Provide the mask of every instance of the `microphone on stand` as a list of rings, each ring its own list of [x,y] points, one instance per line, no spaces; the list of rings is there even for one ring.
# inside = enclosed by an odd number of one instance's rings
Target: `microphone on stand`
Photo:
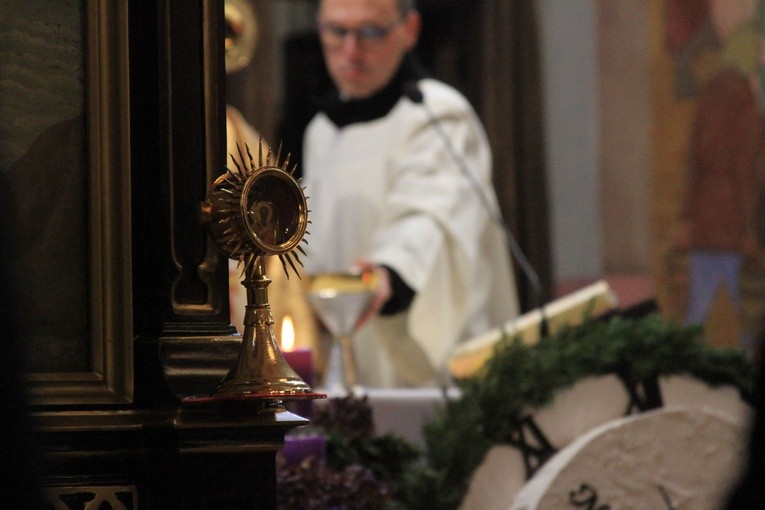
[[[539,276],[525,255],[500,213],[492,208],[487,196],[477,179],[470,171],[466,162],[456,149],[437,116],[424,100],[424,95],[415,81],[407,81],[404,85],[403,94],[414,103],[422,105],[429,119],[429,122],[440,135],[450,155],[469,182],[472,188],[480,200],[483,207],[493,222],[502,229],[511,252],[518,263],[524,275],[532,286],[535,298],[541,314],[540,327],[540,338],[544,338],[548,334],[549,330],[547,319],[544,308],[544,294]]]

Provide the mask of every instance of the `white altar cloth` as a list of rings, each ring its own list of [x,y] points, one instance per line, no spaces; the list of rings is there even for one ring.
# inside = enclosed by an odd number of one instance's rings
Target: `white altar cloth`
[[[421,448],[425,446],[422,430],[424,424],[434,419],[436,406],[442,406],[446,398],[456,398],[460,395],[458,388],[450,388],[446,390],[439,388],[418,388],[414,389],[404,388],[360,388],[354,391],[359,396],[366,395],[372,411],[376,435],[382,435],[392,433],[404,439]],[[317,393],[327,393],[327,400],[317,400],[313,404],[318,407],[325,405],[330,398],[342,398],[348,394],[344,391],[328,391],[318,388]]]

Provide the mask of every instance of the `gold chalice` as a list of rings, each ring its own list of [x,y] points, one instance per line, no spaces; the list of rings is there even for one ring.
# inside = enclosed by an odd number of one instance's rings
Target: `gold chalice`
[[[328,361],[325,379],[329,379],[333,374],[342,373],[344,388],[350,392],[358,387],[358,377],[352,339],[356,331],[358,320],[370,304],[377,290],[378,280],[373,271],[366,271],[357,273],[351,272],[323,273],[310,276],[307,297],[308,302],[333,339]],[[339,349],[340,356],[335,355]]]

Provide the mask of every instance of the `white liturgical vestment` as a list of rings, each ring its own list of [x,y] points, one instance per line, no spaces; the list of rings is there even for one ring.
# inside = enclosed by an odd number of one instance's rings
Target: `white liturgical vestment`
[[[320,112],[307,127],[304,146],[304,183],[310,212],[305,264],[307,273],[348,270],[361,257],[393,268],[416,294],[408,310],[393,315],[378,316],[362,327],[353,338],[360,384],[367,386],[418,386],[436,384],[451,351],[458,342],[505,323],[518,314],[516,290],[505,234],[491,217],[469,180],[448,150],[443,138],[429,119],[425,106],[403,96],[386,116],[367,122],[355,122],[340,128]],[[418,85],[427,106],[434,112],[454,147],[482,189],[493,211],[497,211],[496,197],[491,182],[491,153],[483,128],[468,101],[452,87],[433,79],[420,79]]]

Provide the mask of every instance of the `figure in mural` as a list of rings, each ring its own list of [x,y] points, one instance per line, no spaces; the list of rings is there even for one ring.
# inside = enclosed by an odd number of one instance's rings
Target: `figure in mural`
[[[747,78],[734,68],[724,68],[706,85],[698,100],[698,108],[691,140],[687,195],[677,242],[679,247],[688,250],[689,264],[689,291],[685,319],[689,323],[703,323],[719,289],[724,287],[736,311],[740,314],[742,309],[739,279],[743,259],[757,256],[753,184],[754,168],[761,145],[762,123],[756,99]]]
[[[90,353],[88,347],[90,335],[89,296],[88,180],[85,144],[85,120],[81,114],[73,118],[60,121],[45,129],[31,144],[25,154],[12,164],[4,176],[10,201],[11,231],[9,235],[14,241],[14,249],[4,261],[8,265],[14,288],[13,293],[17,308],[18,331],[28,355],[31,372],[87,371]]]
[[[760,46],[754,1],[726,0],[713,0],[697,10],[707,12],[718,46],[717,62],[708,68],[708,74],[693,77],[699,88],[695,115],[689,142],[686,195],[681,215],[675,247],[687,253],[689,273],[688,297],[684,318],[687,323],[704,324],[719,292],[724,289],[736,314],[740,317],[744,314],[741,289],[743,267],[756,263],[760,250],[757,237],[756,172],[763,146],[763,120],[760,94],[756,79],[758,68]],[[742,322],[739,343],[743,348],[753,350],[755,332]],[[695,19],[695,29],[703,31],[706,25]],[[668,20],[668,27],[676,29],[679,25]],[[688,45],[697,38],[685,37]]]

